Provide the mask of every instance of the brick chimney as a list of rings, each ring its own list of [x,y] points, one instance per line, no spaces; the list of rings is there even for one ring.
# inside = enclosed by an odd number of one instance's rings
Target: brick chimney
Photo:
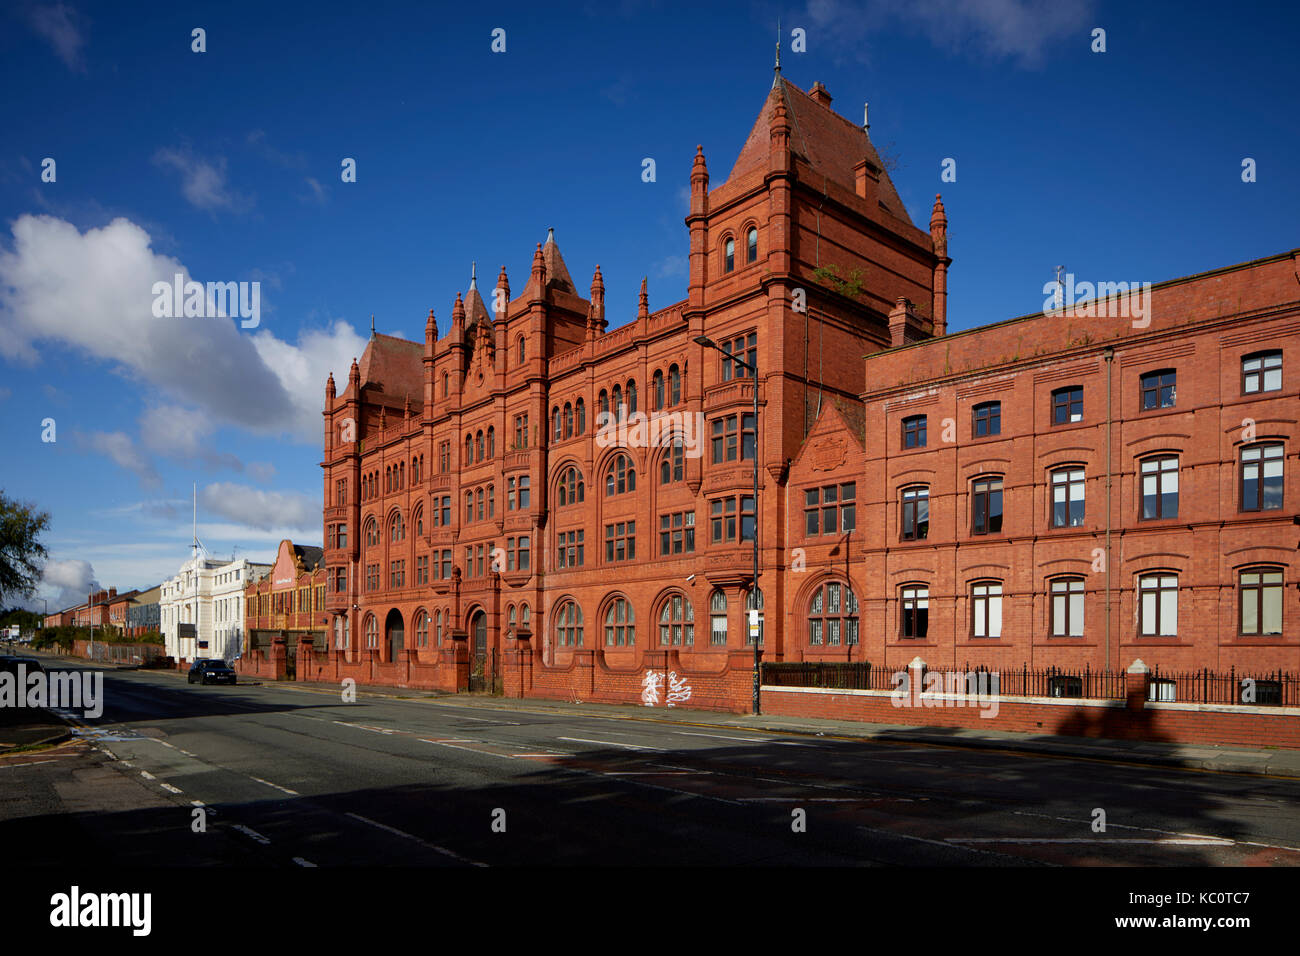
[[[908,335],[909,327],[915,328],[917,320],[912,303],[905,297],[900,296],[897,300],[896,305],[889,315],[890,347],[898,347],[909,341]]]
[[[809,96],[820,105],[829,109],[831,104],[832,98],[828,91],[820,81],[815,81],[812,87],[809,91]]]

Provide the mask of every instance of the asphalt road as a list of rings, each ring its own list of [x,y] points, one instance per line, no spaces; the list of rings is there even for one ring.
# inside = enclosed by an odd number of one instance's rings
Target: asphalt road
[[[527,712],[505,701],[370,698],[346,704],[338,694],[285,685],[197,686],[170,672],[107,671],[104,714],[58,750],[0,759],[0,843],[30,864],[317,866],[408,865],[443,867],[570,864],[775,865],[1295,865],[1300,862],[1300,781],[939,747],[853,741],[692,725],[688,712],[648,720],[631,708],[627,717]],[[1105,832],[1093,828],[1097,809],[1105,812]]]

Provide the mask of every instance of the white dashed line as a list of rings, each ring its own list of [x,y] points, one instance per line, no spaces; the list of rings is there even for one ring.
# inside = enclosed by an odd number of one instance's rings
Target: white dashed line
[[[265,845],[269,845],[271,841],[259,833],[244,825],[236,824],[232,828],[245,834],[260,844]]]
[[[611,746],[639,751],[660,753],[664,752],[663,750],[646,746],[623,743],[580,738],[576,738],[561,736],[556,739],[574,742],[580,742],[605,746]]]
[[[301,857],[294,857],[292,861],[300,866],[310,868],[316,868],[316,864],[312,863]]]
[[[355,813],[349,812],[347,816],[374,827],[415,842],[427,848],[461,862],[484,868],[487,864],[467,859],[445,848],[437,846],[406,832]]]
[[[152,780],[156,779],[154,775],[145,770],[141,770],[140,774],[144,779]]]
[[[764,743],[771,742],[763,738],[748,738],[693,732],[683,732],[679,731],[674,733],[682,735],[746,742],[759,742]]]
[[[183,793],[183,791],[167,783],[164,782],[159,785],[164,789],[175,794],[179,794]]]
[[[295,796],[299,795],[297,791],[284,787],[263,779],[250,775],[250,778],[255,781],[278,790],[286,794]]]

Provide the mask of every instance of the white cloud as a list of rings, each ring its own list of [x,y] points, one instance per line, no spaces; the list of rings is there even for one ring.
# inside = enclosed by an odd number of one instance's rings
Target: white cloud
[[[81,53],[86,39],[79,23],[80,17],[74,10],[62,3],[35,6],[28,12],[28,21],[34,31],[49,42],[59,57],[70,70],[84,72],[85,68]]]
[[[205,486],[199,493],[199,507],[205,514],[218,516],[248,527],[261,530],[282,529],[319,534],[322,505],[319,498],[297,492],[268,491],[229,482],[220,482]]]
[[[27,607],[44,610],[46,600],[51,613],[85,602],[90,592],[100,586],[92,565],[85,560],[71,559],[47,561],[38,589],[38,594],[26,602]]]
[[[319,441],[325,376],[331,371],[345,376],[352,358],[361,355],[367,342],[346,323],[337,319],[330,328],[301,331],[293,344],[262,328],[254,335],[242,334],[235,319],[153,317],[153,283],[171,282],[177,273],[190,280],[189,270],[176,259],[153,252],[149,233],[123,217],[115,219],[107,226],[82,233],[69,222],[50,216],[23,215],[14,222],[12,251],[0,248],[0,356],[32,363],[39,361],[42,344],[73,348],[94,359],[111,363],[128,378],[156,388],[186,408],[186,422],[201,412],[213,425],[232,424],[262,435],[288,434],[302,442]],[[144,436],[151,447],[155,436]]]
[[[249,462],[246,469],[249,476],[255,480],[262,483],[268,483],[273,480],[277,472],[276,466],[269,462]]]
[[[150,459],[137,448],[130,436],[120,431],[113,432],[95,432],[85,435],[79,433],[74,437],[94,450],[109,457],[118,466],[135,474],[146,489],[161,488],[161,479]]]
[[[899,25],[924,34],[934,45],[956,51],[974,52],[998,59],[1009,59],[1027,66],[1040,66],[1048,50],[1057,47],[1062,41],[1075,42],[1085,51],[1090,37],[1083,30],[1093,12],[1093,0],[914,0],[901,4],[884,0],[809,0],[806,13],[811,26],[837,48],[863,58],[869,48],[866,39],[872,34]],[[1067,39],[1076,32],[1075,40]]]
[[[240,212],[251,205],[251,200],[230,190],[226,180],[226,161],[224,157],[217,157],[212,161],[195,156],[189,149],[180,150],[164,148],[159,150],[153,158],[154,163],[162,167],[169,167],[179,172],[182,178],[182,193],[191,204],[198,208],[210,211],[222,208]]]

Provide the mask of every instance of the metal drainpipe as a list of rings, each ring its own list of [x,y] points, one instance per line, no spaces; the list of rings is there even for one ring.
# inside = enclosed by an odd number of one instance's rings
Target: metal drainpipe
[[[1107,394],[1106,413],[1106,520],[1105,545],[1105,670],[1110,671],[1111,621],[1112,614],[1111,583],[1111,539],[1112,517],[1112,375],[1114,352],[1113,347],[1108,347],[1104,353],[1106,365],[1106,390]]]

